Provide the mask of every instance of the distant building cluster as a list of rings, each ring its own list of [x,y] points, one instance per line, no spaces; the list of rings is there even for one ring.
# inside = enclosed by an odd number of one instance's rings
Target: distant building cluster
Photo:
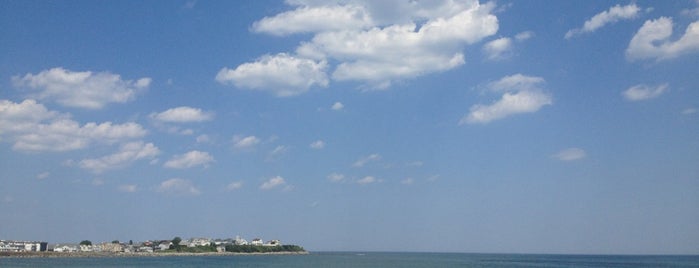
[[[236,236],[236,238],[233,242],[233,244],[238,245],[245,245],[266,246],[281,246],[281,244],[280,240],[271,240],[265,243],[264,243],[262,239],[258,238],[253,239],[251,242],[249,242],[239,236]]]
[[[0,240],[0,252],[31,252],[48,251],[48,242],[26,241],[2,240]]]
[[[47,242],[14,241],[10,240],[0,240],[0,252],[18,252],[47,251],[73,253],[74,252],[123,252],[127,253],[138,252],[145,252],[149,253],[174,249],[176,243],[181,247],[185,247],[192,248],[202,246],[208,246],[215,247],[217,252],[225,252],[226,245],[242,245],[265,246],[282,246],[281,241],[276,239],[265,242],[259,238],[255,238],[249,242],[237,235],[235,239],[221,239],[199,238],[182,239],[181,241],[165,240],[150,240],[139,243],[125,243],[117,241],[94,244],[90,243],[70,244],[57,244],[49,246]]]

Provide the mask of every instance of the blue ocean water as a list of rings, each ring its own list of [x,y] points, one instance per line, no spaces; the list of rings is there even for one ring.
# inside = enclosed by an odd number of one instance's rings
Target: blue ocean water
[[[221,256],[147,257],[91,258],[0,258],[0,267],[324,267],[333,268],[356,267],[475,267],[484,268],[507,267],[659,267],[699,267],[699,256],[642,256],[582,255],[540,255],[518,254],[472,254],[450,253],[390,253],[322,252],[305,255],[275,255]]]

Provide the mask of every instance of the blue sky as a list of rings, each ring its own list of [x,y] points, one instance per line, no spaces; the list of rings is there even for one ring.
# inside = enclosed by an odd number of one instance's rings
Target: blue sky
[[[422,1],[331,1],[291,0],[242,3],[231,1],[0,1],[0,238],[59,242],[163,239],[174,237],[258,237],[300,244],[311,250],[453,251],[459,252],[699,254],[699,1],[548,1],[526,2]]]

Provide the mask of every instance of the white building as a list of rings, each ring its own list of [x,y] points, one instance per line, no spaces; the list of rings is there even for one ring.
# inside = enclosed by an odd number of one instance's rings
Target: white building
[[[236,236],[236,240],[235,238],[234,243],[236,245],[248,245],[248,241],[244,239],[239,236]]]
[[[29,241],[24,241],[4,240],[0,240],[0,252],[30,252],[47,251],[47,244],[49,244],[45,242]]]

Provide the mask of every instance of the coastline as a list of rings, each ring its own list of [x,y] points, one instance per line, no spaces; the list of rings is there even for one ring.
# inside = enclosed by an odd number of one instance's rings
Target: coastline
[[[108,258],[131,257],[171,257],[194,256],[240,256],[263,255],[306,255],[310,253],[308,251],[296,252],[292,252],[268,252],[262,253],[256,252],[252,253],[232,252],[208,252],[198,253],[176,252],[160,253],[138,252],[127,253],[123,252],[72,252],[68,253],[64,252],[0,252],[0,259],[3,258]]]

